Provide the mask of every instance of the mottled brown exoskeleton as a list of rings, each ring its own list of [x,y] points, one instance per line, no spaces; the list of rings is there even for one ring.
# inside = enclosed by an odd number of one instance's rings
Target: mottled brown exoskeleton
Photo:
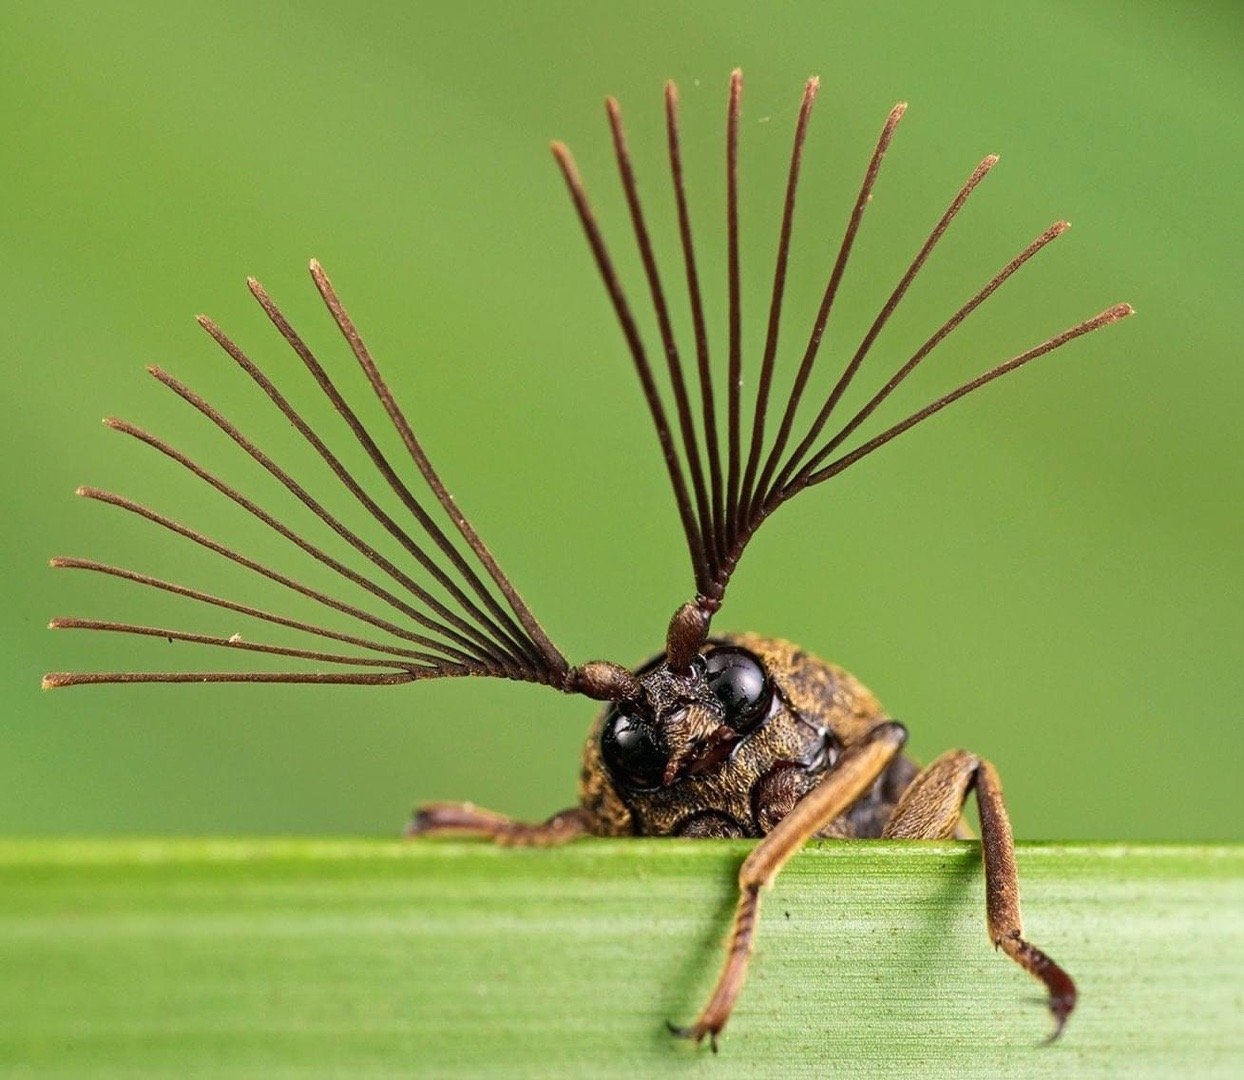
[[[199,322],[317,452],[371,521],[406,551],[401,566],[383,555],[202,398],[159,368],[151,373],[219,428],[375,569],[363,576],[166,442],[123,420],[107,424],[152,446],[365,594],[370,606],[317,590],[128,498],[87,487],[78,493],[129,511],[337,613],[354,624],[348,633],[93,560],[58,558],[53,565],[102,572],[350,649],[326,651],[124,623],[58,618],[52,626],[133,633],[336,665],[346,670],[62,673],[46,676],[45,686],[135,682],[270,682],[392,685],[443,677],[492,676],[539,683],[608,703],[589,734],[582,764],[579,805],[538,824],[523,824],[466,804],[434,804],[417,811],[409,832],[417,836],[472,835],[512,844],[550,845],[584,836],[748,837],[760,840],[740,867],[738,905],[719,982],[697,1019],[674,1034],[715,1045],[745,979],[763,889],[805,842],[814,837],[933,839],[968,835],[961,816],[969,792],[976,792],[986,881],[988,932],[994,944],[1046,985],[1058,1035],[1076,1002],[1075,984],[1059,966],[1022,936],[1014,846],[997,773],[986,759],[953,750],[922,769],[902,753],[907,732],[853,676],[782,640],[745,634],[710,636],[710,625],[741,555],[764,519],[793,496],[844,471],[904,431],[986,383],[1132,312],[1119,304],[999,364],[848,450],[844,445],[915,367],[1002,284],[1067,227],[1054,223],[958,308],[858,411],[827,437],[825,426],[902,297],[959,210],[998,159],[989,155],[974,169],[916,253],[807,426],[796,422],[852,246],[904,106],[892,109],[873,152],[775,428],[768,430],[790,236],[804,141],[818,82],[809,80],[799,109],[783,206],[764,348],[755,371],[755,397],[744,404],[738,233],[737,159],[742,80],[735,71],[729,88],[726,137],[727,324],[724,404],[714,375],[680,152],[676,90],[666,86],[665,106],[677,233],[693,331],[695,387],[689,386],[615,101],[606,103],[616,159],[655,319],[669,388],[663,390],[568,149],[552,147],[635,365],[671,482],[694,573],[695,595],[672,616],[661,655],[637,671],[603,660],[572,666],[550,641],[442,483],[321,267],[311,263],[313,281],[412,461],[395,466],[318,360],[257,281],[249,289],[376,468],[369,482],[387,485],[411,516],[400,522],[382,508],[281,391],[209,318]],[[412,463],[440,510],[426,509],[407,482]],[[664,403],[673,394],[673,423]]]

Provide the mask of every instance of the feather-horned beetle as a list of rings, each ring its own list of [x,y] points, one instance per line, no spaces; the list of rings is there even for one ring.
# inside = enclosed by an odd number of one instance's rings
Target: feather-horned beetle
[[[726,136],[728,324],[725,405],[716,390],[680,154],[676,90],[668,84],[665,97],[669,160],[694,341],[696,388],[692,391],[677,344],[616,102],[607,105],[615,154],[658,330],[675,411],[672,424],[645,344],[569,153],[560,143],[552,147],[638,373],[671,481],[694,572],[695,594],[670,620],[663,654],[635,672],[606,660],[571,666],[548,638],[440,480],[323,270],[312,262],[314,284],[450,527],[443,527],[418,498],[308,347],[257,281],[249,289],[333,406],[412,521],[403,524],[386,512],[275,385],[209,318],[199,322],[317,452],[366,514],[414,560],[402,567],[381,554],[197,394],[158,368],[151,373],[218,427],[376,570],[370,577],[359,574],[163,440],[123,420],[106,423],[160,451],[310,556],[400,615],[397,620],[309,586],[128,498],[85,487],[79,493],[138,515],[357,623],[359,632],[343,632],[129,570],[84,559],[56,559],[52,565],[104,573],[341,645],[353,651],[324,651],[116,622],[57,618],[52,627],[126,632],[318,662],[346,670],[275,672],[117,672],[48,674],[44,686],[134,682],[269,682],[392,685],[433,678],[488,675],[538,683],[607,702],[584,748],[579,805],[536,825],[522,824],[466,804],[433,804],[417,811],[409,831],[419,836],[470,834],[506,843],[553,844],[585,836],[760,837],[740,869],[738,906],[719,982],[697,1020],[673,1033],[715,1045],[745,978],[763,889],[804,842],[813,837],[942,838],[967,835],[960,815],[969,792],[977,793],[986,881],[988,930],[993,943],[1045,984],[1058,1035],[1076,1003],[1075,984],[1059,966],[1022,937],[1013,842],[997,773],[985,759],[954,750],[922,769],[902,754],[906,732],[853,676],[783,641],[750,635],[710,636],[710,625],[745,546],[765,519],[792,496],[834,476],[957,399],[1045,353],[1132,313],[1119,304],[982,373],[850,450],[842,446],[917,365],[1002,284],[1067,227],[1060,221],[1042,233],[957,310],[833,436],[824,428],[884,326],[953,218],[998,159],[988,156],[972,172],[902,276],[805,431],[796,435],[797,415],[872,187],[905,106],[891,111],[869,163],[773,438],[767,432],[795,196],[817,80],[806,86],[795,130],[766,335],[749,423],[743,405],[737,171],[742,76],[735,71],[730,83]]]

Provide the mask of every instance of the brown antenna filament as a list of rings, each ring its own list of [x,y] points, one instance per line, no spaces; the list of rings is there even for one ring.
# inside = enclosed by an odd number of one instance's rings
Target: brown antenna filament
[[[370,666],[397,670],[335,673],[123,672],[54,674],[45,679],[46,687],[113,682],[296,682],[386,685],[444,676],[487,675],[537,682],[573,691],[574,671],[551,643],[441,482],[322,269],[314,262],[310,271],[320,294],[427,485],[511,610],[506,610],[461,553],[418,502],[318,361],[257,281],[248,284],[269,319],[296,352],[381,475],[411,513],[415,524],[448,561],[448,566],[379,506],[323,439],[243,351],[208,318],[200,317],[201,325],[323,459],[338,480],[369,514],[447,594],[442,600],[325,508],[324,504],[205,399],[157,367],[150,373],[204,416],[331,531],[412,597],[408,600],[355,571],[169,443],[125,420],[109,419],[107,425],[160,452],[338,576],[394,609],[402,621],[389,620],[307,585],[134,500],[93,488],[79,488],[80,495],[121,508],[333,611],[416,646],[412,648],[345,633],[130,570],[83,559],[56,559],[52,566],[90,570],[294,630],[372,650],[377,656],[354,655],[248,642],[241,639],[111,621],[84,619],[55,619],[52,628],[120,632],[345,666]]]
[[[677,89],[671,82],[665,91],[668,146],[679,236],[692,318],[701,402],[702,446],[698,441],[677,345],[616,102],[610,99],[607,109],[628,209],[655,312],[682,434],[682,459],[676,447],[641,336],[581,180],[564,145],[553,147],[637,370],[667,466],[693,565],[697,607],[708,617],[716,611],[745,547],[769,513],[799,491],[828,479],[960,397],[1062,345],[1124,317],[1132,309],[1120,304],[983,373],[839,458],[830,458],[936,347],[1027,262],[1068,227],[1058,221],[1028,245],[953,314],[832,437],[816,447],[831,416],[907,292],[951,224],[998,159],[989,154],[973,170],[925,239],[841,372],[800,442],[789,449],[798,410],[809,382],[872,193],[906,105],[898,103],[888,115],[868,163],[771,444],[766,451],[766,426],[773,390],[796,194],[812,106],[820,83],[809,79],[799,108],[788,170],[766,331],[744,461],[740,388],[743,380],[742,329],[738,213],[739,137],[742,79],[738,70],[730,78],[726,124],[727,345],[724,466],[718,430],[720,415],[713,378],[678,135]],[[685,658],[691,634],[680,630],[670,653]],[[683,472],[683,457],[691,476],[692,497]]]

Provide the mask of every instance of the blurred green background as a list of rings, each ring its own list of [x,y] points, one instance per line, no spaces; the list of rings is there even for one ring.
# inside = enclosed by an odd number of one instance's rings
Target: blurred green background
[[[1059,216],[1076,226],[936,353],[886,416],[896,418],[955,381],[1121,299],[1141,313],[975,396],[779,514],[749,551],[717,626],[784,635],[854,670],[910,728],[920,758],[963,744],[999,763],[1021,837],[1240,838],[1244,619],[1240,206],[1244,19],[1238,4],[673,4],[265,5],[52,5],[11,2],[0,8],[2,364],[4,369],[0,829],[15,833],[394,833],[415,799],[462,798],[535,817],[569,804],[592,705],[535,687],[483,680],[390,689],[191,686],[37,690],[43,670],[220,666],[220,657],[160,642],[44,631],[52,614],[109,617],[264,638],[232,617],[45,564],[53,553],[99,557],[265,604],[276,596],[126,514],[72,497],[75,484],[106,486],[165,509],[292,571],[305,561],[150,450],[100,428],[99,417],[117,413],[172,438],[278,509],[289,501],[141,368],[157,362],[209,395],[310,483],[322,472],[189,316],[206,308],[320,418],[326,415],[242,283],[255,273],[353,391],[359,381],[304,272],[309,255],[323,259],[450,486],[566,655],[637,662],[653,652],[691,582],[671,500],[628,359],[546,146],[556,136],[573,147],[635,296],[639,293],[600,100],[620,97],[663,255],[673,255],[659,103],[667,76],[682,86],[686,154],[716,337],[721,338],[720,146],[728,71],[744,67],[743,233],[749,357],[756,362],[790,134],[804,78],[823,76],[801,187],[782,362],[792,369],[876,132],[894,100],[911,101],[864,225],[819,371],[828,381],[963,178],[987,151],[1004,157],[944,242],[862,374],[869,390],[1014,251]]]

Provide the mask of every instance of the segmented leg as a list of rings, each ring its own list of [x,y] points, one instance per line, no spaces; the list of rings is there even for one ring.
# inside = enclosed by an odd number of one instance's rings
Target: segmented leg
[[[476,837],[509,846],[555,846],[585,835],[589,832],[587,815],[580,808],[572,808],[554,815],[543,823],[519,822],[492,811],[479,808],[469,803],[434,803],[417,808],[405,833],[410,837]]]
[[[975,788],[980,819],[982,852],[985,872],[988,933],[994,944],[1045,985],[1056,1026],[1050,1040],[1058,1038],[1076,1004],[1077,992],[1074,982],[1058,964],[1022,937],[1019,888],[1012,831],[1004,803],[1000,780],[994,765],[966,751],[956,750],[943,755],[926,768],[904,792],[883,834],[885,838],[942,839],[954,836],[968,793]]]
[[[907,733],[901,724],[889,722],[877,726],[867,741],[844,752],[834,768],[818,786],[804,796],[743,861],[738,878],[740,895],[722,971],[709,999],[692,1026],[667,1025],[673,1034],[699,1042],[707,1035],[714,1053],[717,1049],[717,1037],[725,1025],[745,980],[759,913],[761,888],[770,886],[782,866],[823,827],[847,810],[876,780],[903,747]]]

